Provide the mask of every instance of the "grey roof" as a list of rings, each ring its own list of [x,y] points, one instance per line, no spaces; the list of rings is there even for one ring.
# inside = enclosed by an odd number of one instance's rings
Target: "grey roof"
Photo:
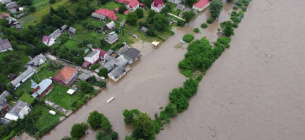
[[[61,28],[61,30],[65,30],[68,26],[67,25],[63,25]]]
[[[18,23],[18,20],[14,18],[10,17],[8,18],[9,24],[16,22]]]
[[[122,65],[121,65],[117,67],[112,71],[111,70],[110,74],[113,75],[113,77],[117,79],[118,78],[125,72],[124,66]]]
[[[42,80],[39,84],[38,83],[39,89],[36,93],[40,94],[39,95],[43,93],[52,83],[52,80],[50,79],[46,79]]]
[[[18,18],[19,18],[25,15],[25,13],[21,13],[15,16],[17,17]]]
[[[104,60],[107,62],[111,60],[112,59],[116,59],[108,54],[107,53],[104,57]]]
[[[9,119],[4,118],[0,118],[0,123],[4,125],[9,125],[10,121]]]
[[[12,49],[12,47],[8,39],[4,39],[3,41],[0,37],[0,51],[8,49]]]
[[[4,90],[0,96],[0,105],[1,106],[5,103],[6,103],[6,97],[11,94],[9,92],[5,90],[5,92]],[[2,108],[0,107],[0,109]]]
[[[134,59],[140,56],[140,51],[134,48],[131,48],[130,50],[125,53],[125,55],[131,58],[132,59]]]
[[[16,25],[16,29],[22,29],[22,25],[18,24]]]
[[[15,9],[11,9],[9,10],[11,14],[12,12],[13,14],[17,13],[17,10]]]
[[[142,32],[146,33],[148,30],[146,27],[142,26],[141,29]]]
[[[79,75],[78,78],[79,79],[83,81],[87,81],[90,77],[90,75],[85,73],[83,73]]]
[[[115,64],[118,60],[114,58],[112,59],[107,62],[105,62],[107,63],[103,65],[103,68],[107,68],[108,70],[109,71],[110,71],[114,68]]]
[[[96,50],[95,50],[91,52],[84,57],[91,57],[97,54],[98,53],[100,52]]]
[[[45,62],[46,58],[43,54],[40,54],[36,56],[31,60],[30,59],[29,64],[34,64],[32,65],[38,66]]]
[[[97,18],[101,20],[106,20],[106,16],[94,13],[92,13],[91,16],[95,18]]]
[[[112,33],[114,34],[108,35],[109,36],[105,37],[105,40],[109,42],[111,44],[116,41],[119,37],[116,33]]]
[[[108,29],[112,29],[115,28],[116,25],[115,24],[112,20],[111,22],[110,22],[104,26],[107,26]]]
[[[17,7],[17,3],[15,2],[11,2],[9,3],[5,6],[9,9],[11,9]]]
[[[176,8],[182,10],[184,10],[185,6],[186,5],[178,4],[177,4]]]
[[[117,53],[120,55],[121,55],[127,52],[130,48],[128,45],[125,45],[119,49]]]
[[[11,2],[11,0],[0,0],[0,1],[2,4],[6,4]]]
[[[69,32],[74,34],[77,30],[76,28],[70,27],[69,28]]]
[[[48,36],[51,38],[56,38],[61,34],[60,29],[58,29],[56,30]]]
[[[20,75],[12,81],[10,83],[14,86],[15,86],[19,83],[29,75],[33,72],[35,71],[30,65],[26,71],[25,71]]]
[[[7,113],[10,113],[14,115],[19,117],[19,113],[20,113],[22,108],[26,106],[30,107],[29,106],[29,104],[25,102],[19,100],[13,107],[11,107]]]
[[[130,59],[129,60],[127,59],[122,55],[121,55],[116,59],[120,60],[116,62],[115,65],[118,66],[125,66],[129,63],[128,62]],[[128,57],[127,56],[127,58],[128,58]]]

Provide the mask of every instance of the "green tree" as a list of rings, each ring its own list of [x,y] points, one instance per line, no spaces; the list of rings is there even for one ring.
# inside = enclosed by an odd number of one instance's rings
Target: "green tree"
[[[187,0],[185,1],[188,6],[192,6],[199,0]]]
[[[103,131],[98,131],[97,136],[96,134],[96,139],[99,140],[103,140],[104,138],[105,136],[106,138],[106,133]]]
[[[124,121],[126,123],[132,123],[134,118],[134,113],[133,112],[126,109],[123,111]]]
[[[66,136],[61,139],[62,140],[71,140],[71,138],[67,136]]]
[[[6,97],[7,101],[9,101],[13,99],[13,95],[9,95]]]
[[[166,31],[168,29],[169,25],[169,21],[167,17],[162,14],[158,14],[154,16],[153,19],[153,24],[156,30],[159,31]]]
[[[126,23],[127,23],[133,26],[137,24],[138,18],[137,14],[134,12],[132,12],[128,14],[126,18]]]
[[[183,20],[184,18],[186,23],[187,21],[187,24],[190,20],[195,18],[196,14],[194,12],[190,11],[188,12],[184,12],[182,16]]]
[[[138,17],[138,18],[142,18],[144,16],[143,9],[141,8],[137,8],[136,11],[135,11]]]
[[[100,113],[98,111],[95,111],[91,112],[88,118],[87,122],[91,127],[91,128],[95,130],[101,127],[101,117],[102,117]]]
[[[54,4],[56,1],[57,0],[50,0],[50,4]]]
[[[118,12],[122,14],[127,10],[126,6],[124,5],[120,5],[119,7],[119,11]]]
[[[145,113],[140,113],[135,119],[133,123],[134,131],[133,129],[132,136],[138,139],[153,140],[155,137],[155,132],[151,118]]]
[[[98,75],[106,78],[108,77],[108,73],[109,73],[108,69],[103,67],[103,68],[100,69],[98,73]]]
[[[116,133],[115,131],[111,133],[111,136],[112,140],[118,139],[119,136],[117,132]]]
[[[165,107],[165,111],[169,117],[173,117],[177,115],[178,111],[177,113],[177,109],[176,105],[169,103],[171,104],[169,104]]]
[[[10,26],[8,20],[6,18],[2,18],[0,22],[1,26],[4,27],[9,28]]]
[[[84,81],[80,81],[78,85],[79,89],[83,92],[87,94],[92,93],[94,90],[93,86],[90,84]]]
[[[218,18],[223,7],[223,2],[220,0],[212,0],[210,3],[209,10],[212,18],[214,19]]]
[[[107,132],[111,132],[112,128],[112,126],[110,122],[107,117],[102,114],[101,117],[101,124],[100,124],[103,130],[105,130]]]
[[[36,12],[36,8],[34,6],[30,6],[29,8],[29,12],[33,13]]]
[[[88,125],[84,123],[82,123],[80,124],[78,123],[73,125],[71,130],[70,133],[70,134],[72,138],[76,138],[80,139],[81,137],[85,136],[85,133],[88,128]]]

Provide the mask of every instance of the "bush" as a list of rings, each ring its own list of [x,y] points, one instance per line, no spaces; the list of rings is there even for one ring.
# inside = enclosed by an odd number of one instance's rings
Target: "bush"
[[[194,28],[194,30],[192,30],[196,33],[199,33],[200,32],[199,28]]]
[[[235,2],[235,5],[240,6],[242,5],[242,2],[239,0]]]
[[[87,122],[91,127],[94,131],[95,130],[101,127],[101,117],[102,117],[100,113],[98,111],[95,111],[91,112],[88,118]]]
[[[96,82],[97,84],[96,83],[97,86],[102,88],[105,87],[106,87],[107,83],[104,81],[99,81],[101,82]]]
[[[94,90],[93,86],[90,84],[84,81],[80,81],[78,85],[78,88],[83,92],[87,94],[92,93]]]
[[[218,42],[224,45],[225,45],[226,48],[229,48],[231,46],[229,45],[231,41],[231,38],[227,37],[220,37],[217,39],[217,43]]]
[[[105,136],[106,138],[106,135],[104,131],[98,131],[97,136],[96,134],[96,139],[99,140],[103,140],[104,138]]]
[[[108,77],[108,73],[109,73],[108,69],[103,67],[103,68],[100,69],[98,73],[98,75],[106,78]]]
[[[201,26],[201,28],[207,28],[208,25],[206,23],[202,23]]]
[[[107,132],[111,132],[112,130],[112,126],[110,122],[107,117],[102,114],[101,115],[101,128]]]
[[[91,67],[92,70],[98,69],[96,68],[100,67],[100,63],[97,63],[93,65]]]
[[[247,8],[248,7],[243,7],[242,10],[244,12],[246,12]]]
[[[237,23],[234,23],[233,22],[232,27],[237,28],[238,28],[238,24]]]
[[[233,8],[234,10],[238,10],[238,6],[236,5],[234,5]]]
[[[190,42],[194,40],[194,36],[191,34],[185,34],[183,37],[183,41],[188,42]]]
[[[212,24],[214,22],[214,18],[211,17],[207,19],[207,23]]]
[[[177,22],[177,26],[182,27],[185,25],[185,22],[181,20],[178,20]]]
[[[119,136],[117,132],[116,133],[115,131],[111,133],[111,137],[113,140],[118,139]]]
[[[75,124],[73,125],[71,130],[70,133],[71,137],[74,138],[80,139],[81,137],[85,136],[85,133],[88,128],[88,125],[84,123],[79,124],[78,122],[77,124]]]

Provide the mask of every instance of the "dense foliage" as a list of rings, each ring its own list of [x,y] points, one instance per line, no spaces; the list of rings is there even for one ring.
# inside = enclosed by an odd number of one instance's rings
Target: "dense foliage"
[[[136,25],[138,20],[138,15],[134,12],[130,12],[132,13],[127,14],[126,21],[126,23],[131,24],[129,25],[135,26]]]
[[[192,30],[196,33],[199,33],[200,32],[199,28],[194,28],[194,30]]]
[[[183,41],[188,42],[190,42],[194,40],[194,35],[190,34],[185,34],[183,37]]]
[[[78,85],[79,89],[83,92],[87,94],[92,93],[94,90],[93,86],[90,84],[84,81],[80,81]]]
[[[93,130],[95,130],[101,127],[101,115],[98,111],[94,111],[92,112],[91,112],[88,118],[87,122]]]
[[[88,128],[88,125],[86,123],[82,123],[80,124],[78,123],[73,125],[71,130],[70,133],[71,137],[74,138],[80,139],[81,137],[85,136],[85,133]]]
[[[209,10],[212,18],[214,19],[218,18],[223,7],[223,2],[220,0],[212,0],[210,3]]]

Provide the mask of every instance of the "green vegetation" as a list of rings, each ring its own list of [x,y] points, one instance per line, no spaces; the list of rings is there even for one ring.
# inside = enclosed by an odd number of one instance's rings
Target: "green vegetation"
[[[183,37],[183,41],[188,42],[190,42],[194,40],[194,36],[191,34],[185,34]]]
[[[217,19],[218,18],[223,7],[223,2],[220,0],[212,0],[210,3],[209,9],[211,16],[213,19]]]
[[[88,118],[87,122],[93,130],[97,130],[97,129],[101,128],[101,117],[102,117],[100,113],[98,111],[95,111],[91,112]]]
[[[210,24],[212,24],[214,22],[214,18],[211,17],[207,19],[207,23]]]
[[[126,23],[131,24],[129,25],[135,26],[136,25],[138,20],[138,15],[134,12],[132,12],[128,14],[126,18]]]
[[[201,28],[207,28],[208,25],[206,23],[202,23],[201,26]]]
[[[103,114],[98,112],[99,111],[95,111],[91,112],[88,118],[87,122],[88,122],[92,129],[96,130],[102,127],[103,131],[99,131],[97,135],[96,136],[97,140],[101,140],[107,138],[107,139],[111,138],[116,139],[118,138],[118,134],[116,132],[112,132],[112,126],[110,122],[107,117]],[[106,135],[105,131],[106,132],[109,134],[111,133],[111,137]]]
[[[111,137],[113,140],[118,139],[119,136],[117,132],[113,131],[111,134]]]
[[[222,29],[223,27],[223,32],[225,36],[230,37],[232,35],[234,35],[234,30],[232,26],[232,22],[230,21],[226,21],[222,23],[221,24]]]
[[[32,104],[34,103],[35,99],[36,98],[33,98],[30,94],[24,93],[19,99],[31,105]]]
[[[192,30],[196,33],[199,33],[200,32],[199,28],[194,28],[194,30]]]
[[[88,125],[86,123],[82,123],[80,124],[78,123],[73,125],[71,130],[70,133],[71,137],[74,138],[80,139],[81,137],[85,136],[85,133],[88,128]]]
[[[80,81],[78,85],[78,86],[81,92],[82,91],[84,93],[88,94],[93,92],[94,90],[93,86],[90,84],[84,81]]]
[[[109,73],[107,68],[101,68],[98,73],[98,75],[106,78],[108,77],[108,73]]]
[[[189,12],[185,12],[182,14],[182,18],[186,20],[184,21],[187,22],[187,23],[191,20],[195,18],[196,14],[194,12],[190,11]]]

